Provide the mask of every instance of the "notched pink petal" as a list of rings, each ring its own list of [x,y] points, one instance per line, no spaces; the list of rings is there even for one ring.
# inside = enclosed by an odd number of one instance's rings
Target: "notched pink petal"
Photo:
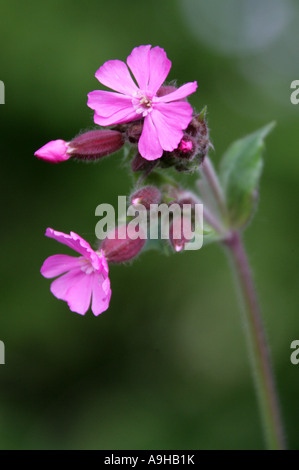
[[[90,108],[96,110],[97,114],[103,117],[109,117],[121,109],[132,109],[132,98],[118,93],[96,90],[88,94],[88,100],[87,104]]]
[[[70,288],[77,282],[85,276],[85,273],[80,269],[74,269],[72,270],[53,281],[50,289],[53,295],[58,299],[66,301],[66,295],[69,288]]]
[[[155,46],[157,47],[152,48],[150,52],[150,74],[149,79],[148,88],[153,94],[157,94],[156,93],[165,80],[170,70],[171,66],[171,61],[167,57],[166,53],[161,47]]]
[[[157,103],[155,106],[155,111],[159,111],[164,117],[166,119],[168,124],[174,127],[182,130],[186,129],[192,118],[193,109],[190,104],[184,101],[176,101],[178,102],[162,103]]]
[[[117,124],[125,123],[140,119],[140,114],[137,114],[135,110],[132,105],[129,107],[130,106],[120,109],[112,115],[108,117],[106,117],[99,115],[96,110],[94,117],[94,121],[97,125],[104,126],[116,125]]]
[[[190,82],[183,85],[176,90],[170,93],[155,99],[159,102],[163,102],[165,103],[173,101],[180,100],[188,96],[196,91],[197,87],[197,83],[195,80],[194,82]]]
[[[183,136],[183,132],[180,127],[176,127],[167,122],[167,118],[157,110],[152,111],[152,118],[157,131],[158,138],[161,146],[165,151],[171,151],[177,148]]]
[[[110,282],[109,278],[103,279],[103,276],[93,275],[92,294],[92,303],[91,308],[94,315],[97,316],[102,313],[108,309],[111,296]]]
[[[104,254],[104,252],[101,248],[100,253],[100,258],[102,265],[102,269],[104,273],[104,274],[108,275],[109,271],[109,269],[107,261]]]
[[[50,238],[52,238],[63,244],[68,246],[82,255],[88,259],[90,259],[90,254],[94,252],[88,243],[81,237],[77,233],[72,232],[68,235],[62,232],[56,231],[51,228],[47,228],[45,235]]]
[[[41,268],[41,274],[46,278],[52,278],[60,275],[75,268],[80,267],[80,258],[66,255],[62,255],[58,254],[59,255],[54,255],[47,258],[44,262]]]
[[[131,53],[127,59],[127,63],[136,80],[138,84],[140,89],[143,90],[147,89],[150,75],[150,57],[149,52],[152,45],[143,45],[133,49]]]
[[[131,76],[127,66],[125,63],[119,60],[109,60],[102,65],[98,70],[95,75],[98,80],[104,85],[114,90],[127,95],[132,96],[138,89]]]
[[[155,160],[161,157],[163,153],[162,147],[159,141],[157,131],[153,122],[151,118],[151,113],[145,117],[144,122],[142,133],[138,145],[138,149],[141,156],[147,160]]]
[[[71,311],[75,312],[79,314],[84,315],[88,310],[90,306],[92,289],[92,284],[94,275],[92,274],[88,275],[84,273],[84,276],[79,279],[68,289],[66,293],[65,298]]]

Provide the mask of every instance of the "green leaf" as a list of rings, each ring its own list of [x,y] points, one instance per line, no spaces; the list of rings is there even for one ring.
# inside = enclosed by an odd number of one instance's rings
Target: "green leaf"
[[[262,154],[264,147],[264,139],[273,128],[276,123],[271,123],[261,129],[233,143],[227,150],[222,159],[220,166],[220,178],[225,194],[229,214],[230,222],[234,228],[239,228],[245,225],[253,214],[255,208],[257,189],[263,166]]]

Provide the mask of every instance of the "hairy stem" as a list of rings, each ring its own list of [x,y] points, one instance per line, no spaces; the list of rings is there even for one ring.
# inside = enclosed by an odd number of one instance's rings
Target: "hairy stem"
[[[244,312],[247,340],[256,387],[263,425],[268,448],[272,450],[283,450],[285,446],[284,433],[273,372],[259,305],[248,261],[239,232],[233,232],[231,237],[226,242],[229,255],[234,269],[236,282],[239,290]]]
[[[220,213],[226,218],[227,211],[224,194],[223,193],[222,188],[219,182],[218,177],[210,160],[207,155],[206,156],[201,167],[201,171],[206,179],[213,194],[216,202],[219,208]]]

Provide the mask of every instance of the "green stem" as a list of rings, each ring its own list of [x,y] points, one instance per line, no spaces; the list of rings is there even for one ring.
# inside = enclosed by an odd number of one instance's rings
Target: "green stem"
[[[226,242],[226,244],[235,273],[236,282],[240,291],[244,314],[248,345],[251,359],[251,363],[256,386],[264,430],[268,448],[272,450],[281,450],[285,449],[285,444],[283,428],[274,378],[265,332],[263,325],[260,309],[247,257],[244,248],[241,237],[239,232],[233,232],[231,237]]]
[[[206,156],[201,167],[201,171],[206,179],[213,194],[215,199],[223,218],[226,218],[227,214],[227,210],[226,206],[225,197],[217,175],[212,164],[211,160]]]

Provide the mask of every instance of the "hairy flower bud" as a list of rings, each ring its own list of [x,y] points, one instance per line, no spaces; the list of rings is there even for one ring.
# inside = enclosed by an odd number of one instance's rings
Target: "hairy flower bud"
[[[170,243],[176,252],[179,252],[185,249],[185,244],[191,241],[194,237],[194,236],[189,218],[182,216],[184,217],[178,217],[174,219],[170,227],[169,232],[169,239]]]
[[[202,163],[210,147],[213,147],[209,139],[209,132],[205,118],[206,114],[206,107],[200,112],[202,113],[193,116],[191,121],[186,129],[182,138],[177,148],[161,159],[164,166],[174,166],[178,172],[191,172],[196,170]]]
[[[191,160],[195,155],[197,151],[197,145],[195,139],[190,136],[186,134],[185,133],[178,147],[173,153],[175,157],[180,159]]]
[[[143,171],[147,171],[152,169],[153,167],[157,165],[157,162],[155,161],[151,161],[144,159],[138,152],[135,157],[133,159],[131,163],[131,167],[133,172]]]
[[[145,235],[141,239],[140,235],[137,239],[130,238],[128,229],[128,225],[122,225],[112,230],[102,242],[101,247],[108,262],[111,263],[120,263],[125,262],[131,260],[137,256],[140,252],[146,243],[146,239]]]
[[[136,144],[139,140],[142,133],[143,127],[143,122],[141,121],[136,121],[132,123],[129,123],[127,126],[127,137],[130,143]]]
[[[153,204],[159,204],[161,201],[161,197],[162,197],[161,193],[159,189],[153,186],[146,186],[135,192],[131,197],[131,203],[134,205],[142,205],[148,210],[150,209],[150,205]]]
[[[114,130],[94,130],[82,134],[73,139],[70,143],[60,139],[59,140],[51,141],[35,152],[35,156],[51,163],[58,163],[69,159],[70,158],[77,158],[83,160],[95,160],[115,152],[121,148],[124,144],[123,134],[121,132]]]
[[[190,135],[195,137],[196,136],[208,137],[208,129],[204,116],[205,112],[201,112],[200,114],[194,116],[188,126],[185,132]]]
[[[199,203],[199,200],[197,196],[192,191],[188,191],[181,188],[180,189],[176,188],[175,189],[172,193],[170,193],[173,198],[173,201],[169,204],[174,203],[179,204],[183,209],[184,205],[190,205],[192,209],[192,211],[195,207],[195,205]]]
[[[72,140],[69,144],[70,152],[72,157],[82,160],[95,160],[111,154],[119,150],[124,144],[123,134],[121,132],[114,130],[94,130],[82,134]]]

